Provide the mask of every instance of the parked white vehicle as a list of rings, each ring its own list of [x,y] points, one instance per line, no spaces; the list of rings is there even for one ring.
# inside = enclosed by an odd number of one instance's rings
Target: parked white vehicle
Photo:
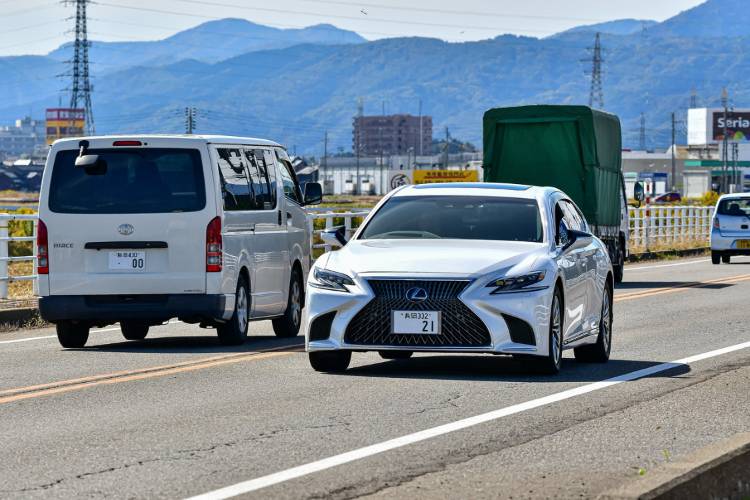
[[[722,262],[729,265],[732,256],[743,255],[750,255],[750,194],[738,194],[723,195],[719,200],[715,209],[711,235],[711,245],[712,263],[718,265]]]
[[[59,341],[65,347],[84,347],[91,327],[119,322],[126,340],[144,339],[150,327],[176,317],[185,322],[216,327],[222,344],[244,343],[250,320],[271,319],[277,336],[297,336],[305,300],[303,287],[311,264],[309,230],[303,205],[321,202],[321,185],[309,183],[303,195],[284,147],[271,141],[234,137],[204,136],[126,136],[60,140],[52,146],[44,173],[40,198],[37,251],[41,316],[56,325]]]
[[[606,247],[591,231],[579,209],[565,194],[556,189],[487,183],[483,184],[437,184],[403,187],[392,192],[375,208],[349,242],[345,241],[342,230],[324,233],[324,240],[343,249],[320,256],[309,275],[305,316],[306,345],[312,367],[320,372],[344,371],[349,365],[352,352],[379,351],[384,359],[408,358],[415,352],[452,352],[506,354],[529,357],[550,374],[560,370],[563,349],[574,349],[577,360],[603,362],[610,358],[614,274]]]

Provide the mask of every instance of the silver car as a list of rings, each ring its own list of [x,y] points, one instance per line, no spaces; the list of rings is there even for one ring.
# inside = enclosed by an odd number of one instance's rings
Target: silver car
[[[721,196],[716,206],[711,235],[711,251],[713,264],[718,265],[722,262],[729,265],[732,256],[741,255],[750,255],[750,194],[733,194]]]
[[[487,183],[483,184],[438,184],[401,187],[384,198],[347,243],[342,231],[325,233],[324,240],[344,245],[342,249],[319,257],[307,282],[307,306],[303,320],[310,363],[315,370],[326,372],[346,371],[353,352],[377,351],[385,359],[409,358],[414,352],[449,352],[502,354],[527,357],[549,374],[560,371],[563,349],[574,349],[578,361],[607,362],[611,351],[613,272],[605,245],[590,233],[588,224],[575,203],[557,189]]]

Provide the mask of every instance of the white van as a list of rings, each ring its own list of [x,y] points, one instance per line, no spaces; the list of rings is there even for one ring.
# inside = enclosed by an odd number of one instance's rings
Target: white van
[[[310,232],[303,206],[321,202],[321,185],[310,182],[302,193],[286,151],[277,143],[245,137],[191,136],[102,137],[55,141],[48,157],[41,188],[37,250],[41,317],[56,324],[59,341],[65,347],[83,347],[91,328],[119,322],[125,339],[138,340],[145,338],[150,327],[173,318],[217,328],[220,341],[228,345],[241,344],[247,336],[249,320],[272,319],[275,333],[282,338],[298,335],[304,303],[304,287],[311,262]]]

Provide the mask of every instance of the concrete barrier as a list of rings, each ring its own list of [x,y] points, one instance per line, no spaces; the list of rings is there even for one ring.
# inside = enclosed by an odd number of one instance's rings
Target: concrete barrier
[[[600,496],[604,500],[653,500],[713,499],[742,500],[750,499],[750,433],[744,433],[735,436],[730,439],[704,448],[681,460],[665,464],[641,477],[635,478],[630,482]]]

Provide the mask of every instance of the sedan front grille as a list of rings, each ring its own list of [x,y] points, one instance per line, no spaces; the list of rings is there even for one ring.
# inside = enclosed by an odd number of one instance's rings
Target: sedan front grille
[[[374,279],[368,281],[375,294],[374,299],[363,308],[348,325],[344,339],[346,343],[353,345],[363,345],[405,347],[485,347],[491,344],[490,334],[485,324],[457,297],[469,286],[470,281],[400,280],[382,280]],[[440,335],[392,334],[392,311],[441,311],[441,331]],[[406,298],[406,292],[415,287],[422,288],[427,292],[428,298],[422,302],[413,302]]]

